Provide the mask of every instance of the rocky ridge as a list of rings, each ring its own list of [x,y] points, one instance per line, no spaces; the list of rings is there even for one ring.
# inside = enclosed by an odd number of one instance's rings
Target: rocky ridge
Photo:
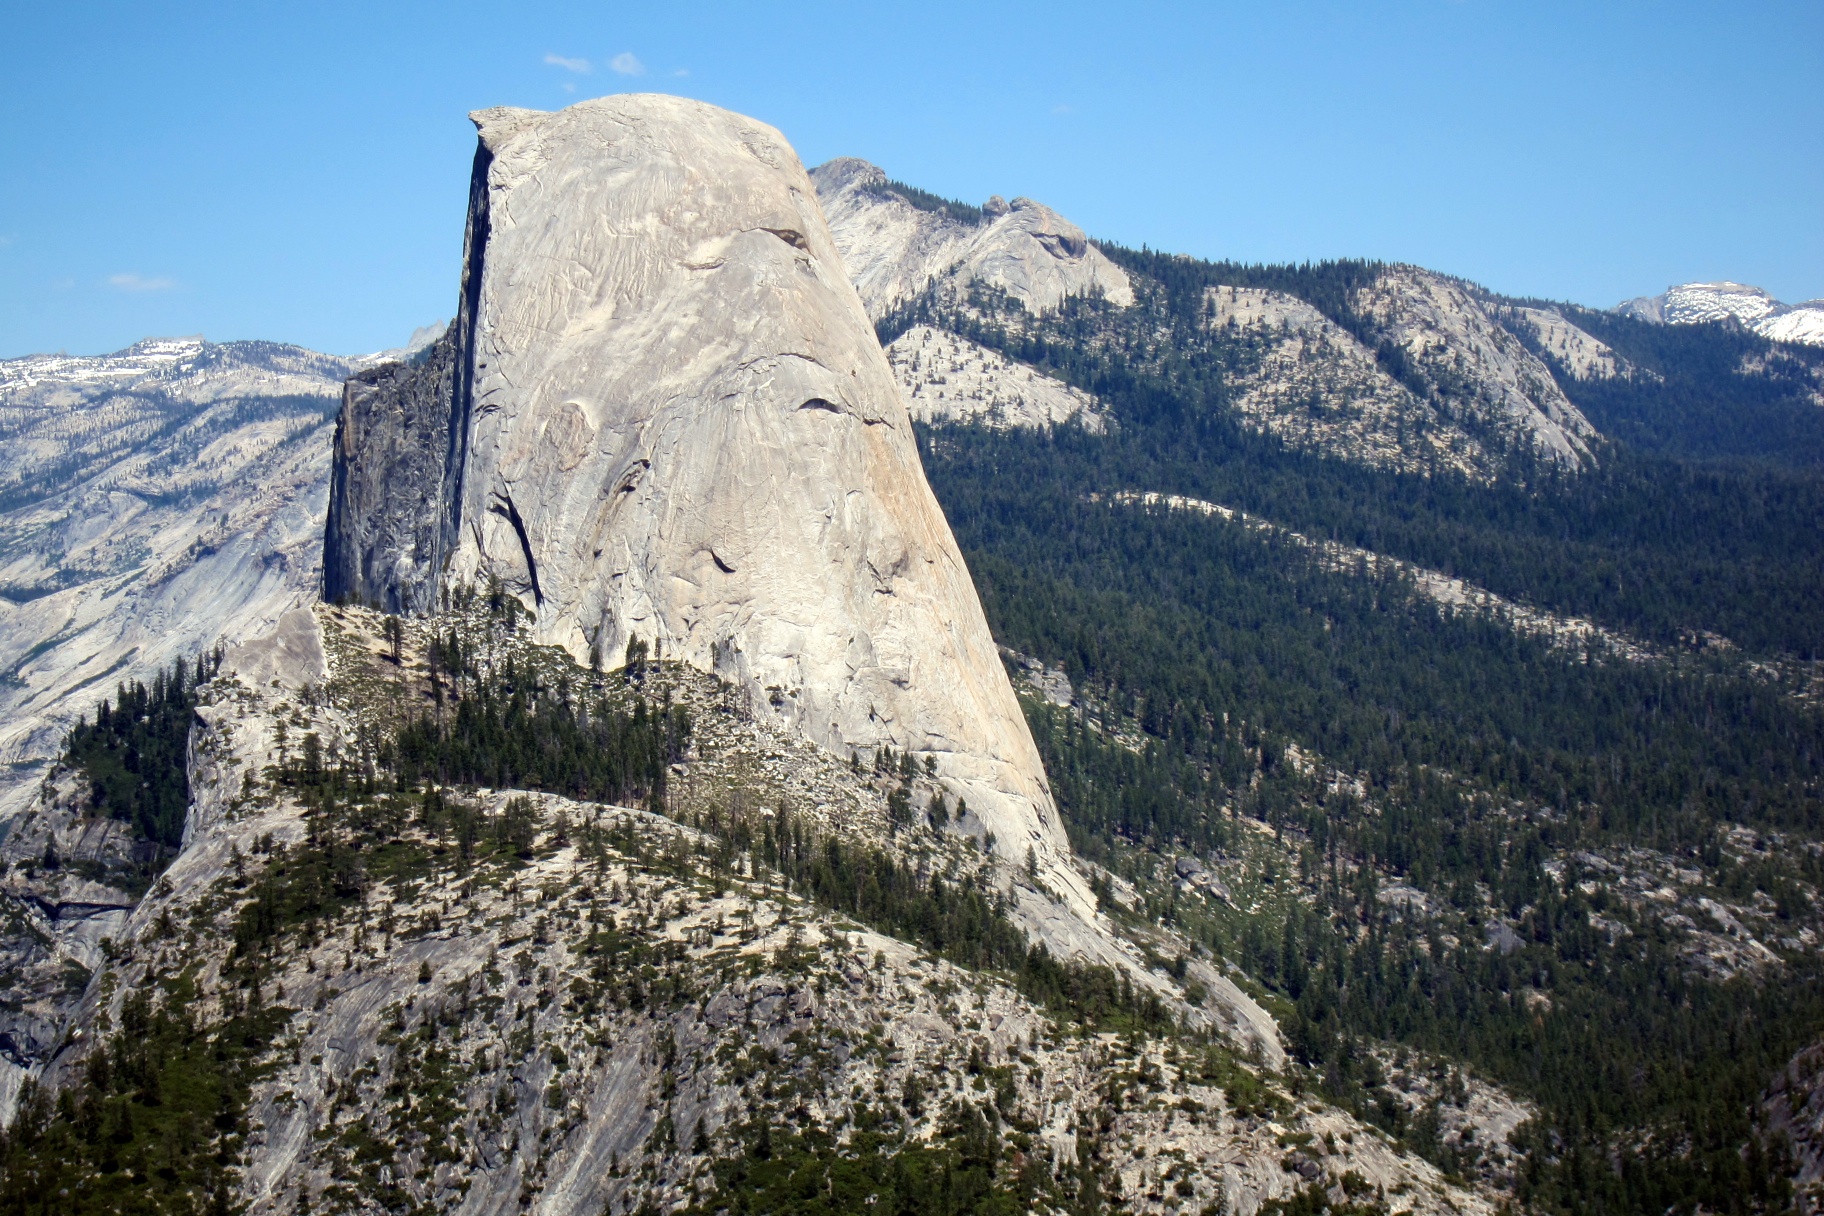
[[[1417,472],[1440,466],[1468,475],[1489,475],[1490,456],[1472,434],[1385,371],[1372,350],[1313,306],[1296,296],[1260,288],[1213,287],[1205,294],[1210,325],[1256,345],[1229,378],[1235,407],[1253,424],[1295,446],[1347,453],[1368,464]]]
[[[212,343],[193,339],[151,339],[110,356],[37,356],[0,362],[0,616],[0,758],[6,765],[0,820],[24,805],[71,722],[120,681],[145,680],[174,659],[268,631],[287,608],[315,596],[332,410],[355,362],[273,342]]]
[[[877,319],[934,286],[954,292],[978,284],[1001,291],[1035,312],[1051,311],[1069,296],[1098,296],[1117,306],[1131,305],[1134,297],[1126,273],[1106,257],[1078,227],[1039,202],[1017,196],[1011,203],[995,195],[968,220],[895,186],[877,166],[845,156],[810,171],[832,235],[870,317]]]
[[[1604,343],[1569,321],[1559,310],[1520,306],[1512,309],[1513,320],[1529,329],[1535,341],[1576,379],[1603,380],[1634,374],[1639,371]]]
[[[1590,445],[1597,432],[1559,386],[1548,368],[1505,328],[1467,284],[1421,268],[1398,266],[1389,268],[1351,302],[1355,310],[1374,320],[1385,341],[1404,353],[1418,381],[1459,416],[1471,416],[1496,432],[1516,437],[1544,457],[1575,469],[1592,460]]]
[[[1272,434],[1288,445],[1355,462],[1424,475],[1444,469],[1481,482],[1499,479],[1536,459],[1572,471],[1592,466],[1600,437],[1527,342],[1543,345],[1538,324],[1467,284],[1413,266],[1383,267],[1342,295],[1326,297],[1334,316],[1292,291],[1222,283],[1205,287],[1194,317],[1172,302],[1166,284],[1134,274],[1139,301],[1126,309],[1083,297],[1058,314],[1033,314],[1005,293],[935,287],[894,314],[885,335],[897,341],[906,328],[950,333],[956,341],[987,347],[1006,358],[1012,375],[1028,379],[1044,372],[1022,367],[1010,352],[1054,347],[1102,361],[1098,366],[1165,377],[1221,375],[1225,403],[1247,427]],[[1594,379],[1602,374],[1606,346],[1561,318],[1543,331]],[[993,390],[975,386],[978,397],[993,396]]]
[[[1230,358],[1235,407],[1255,425],[1295,445],[1406,472],[1448,469],[1479,480],[1503,474],[1507,448],[1517,446],[1573,470],[1590,464],[1596,430],[1566,396],[1551,371],[1512,330],[1520,326],[1576,378],[1605,378],[1625,370],[1608,347],[1548,309],[1506,309],[1467,284],[1414,266],[1387,267],[1348,295],[1346,325],[1291,292],[1223,285],[1206,290],[1208,324],[1245,342]]]
[[[1732,320],[1771,340],[1824,346],[1824,301],[1809,301],[1790,306],[1779,301],[1763,289],[1730,281],[1679,284],[1654,297],[1638,297],[1618,305],[1614,311],[1646,321],[1669,324],[1689,324]]]
[[[1626,371],[1606,346],[1549,309],[1507,310],[1471,285],[1415,267],[1391,265],[1350,295],[1348,326],[1288,292],[1226,284],[1206,291],[1208,321],[1244,343],[1229,353],[1234,404],[1245,421],[1294,445],[1413,473],[1444,467],[1482,480],[1502,475],[1507,447],[1518,446],[1570,469],[1588,465],[1597,433],[1559,386],[1550,370],[1508,326],[1521,327],[1575,377],[1598,378]],[[1042,332],[1068,300],[1095,301],[1105,318],[1135,307],[1137,280],[1057,214],[1025,199],[967,209],[891,182],[879,168],[856,158],[838,158],[811,173],[842,257],[871,317],[888,324],[889,352],[900,352],[910,330],[920,346],[939,340],[961,351],[949,363],[973,368],[968,387],[941,399],[929,376],[912,375],[907,357],[894,353],[895,367],[921,421],[967,421],[984,412],[967,402],[1019,401],[1048,376],[1000,351],[998,363],[977,353],[980,343],[960,329],[1005,323],[1014,333]],[[993,425],[1038,426],[1056,422],[1061,404],[993,410]],[[1139,322],[1135,343],[1143,348],[1154,330]],[[983,293],[1000,303],[984,312]]]
[[[449,788],[435,813],[483,826],[476,841],[388,795],[320,802],[299,751],[339,766],[357,759],[434,674],[429,643],[452,619],[409,624],[403,647],[387,642],[377,613],[326,608],[289,614],[273,637],[236,649],[206,697],[192,758],[195,801],[185,853],[112,933],[44,1082],[91,1088],[136,1057],[118,1027],[140,1025],[155,1040],[178,1011],[226,1043],[258,1027],[243,1111],[201,1148],[239,1168],[211,1176],[205,1159],[173,1158],[175,1186],[219,1175],[249,1212],[356,1211],[405,1203],[458,1212],[713,1210],[735,1163],[761,1152],[830,1143],[866,1164],[874,1152],[944,1151],[968,1125],[1014,1165],[995,1174],[1043,1207],[1060,1207],[1091,1184],[1137,1213],[1213,1203],[1241,1214],[1307,1190],[1410,1212],[1493,1212],[1493,1197],[1455,1184],[1351,1117],[1303,1098],[1253,1050],[1099,1033],[1036,1005],[999,977],[971,971],[804,898],[770,869],[759,848],[730,847],[734,785],[713,779],[727,746],[767,729],[724,698],[737,691],[680,665],[591,677],[616,696],[685,696],[715,726],[688,758],[697,791],[666,815],[539,794]],[[310,857],[353,845],[368,861],[322,909],[262,926],[253,909],[291,904]],[[511,614],[454,618],[492,641],[476,647],[516,671],[569,661],[533,643]],[[919,827],[919,845],[968,884],[968,839]],[[880,840],[885,818],[878,796],[851,782],[862,818],[846,830]],[[109,1185],[106,1175],[62,1174],[77,1189]]]

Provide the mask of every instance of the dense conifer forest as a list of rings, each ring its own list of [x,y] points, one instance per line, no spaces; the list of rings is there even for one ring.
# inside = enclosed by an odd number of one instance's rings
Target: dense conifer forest
[[[1574,400],[1600,431],[1639,453],[1760,469],[1824,470],[1824,414],[1816,395],[1824,386],[1824,357],[1816,348],[1772,342],[1732,322],[1685,325],[1658,324],[1610,312],[1554,304],[1575,325],[1608,344],[1641,371],[1637,374],[1602,380],[1581,381],[1561,376]],[[1535,351],[1550,362],[1551,353]]]
[[[1417,562],[1546,609],[1588,617],[1652,640],[1674,643],[1695,629],[1716,633],[1756,652],[1815,657],[1824,634],[1824,598],[1817,595],[1824,554],[1824,478],[1769,462],[1698,461],[1651,454],[1621,443],[1604,445],[1595,471],[1571,477],[1512,452],[1509,478],[1492,486],[1452,476],[1400,474],[1297,450],[1245,428],[1229,403],[1226,369],[1252,357],[1245,344],[1203,324],[1203,289],[1223,280],[1227,267],[1166,258],[1172,279],[1140,282],[1142,307],[1120,311],[1093,300],[1073,300],[1055,316],[1032,321],[1003,298],[979,290],[966,308],[923,296],[881,322],[883,340],[919,322],[935,322],[1092,392],[1113,406],[1119,426],[1107,437],[1066,429],[1050,436],[998,434],[990,444],[962,443],[943,451],[977,470],[998,463],[1001,477],[1034,476],[1039,487],[1065,486],[1077,493],[1143,491],[1185,495],[1241,509],[1300,531]],[[1303,285],[1318,306],[1372,272],[1372,265],[1343,263],[1312,271],[1313,284],[1291,267],[1258,272],[1259,286]]]
[[[80,719],[67,740],[64,762],[82,771],[93,806],[103,813],[131,824],[138,834],[166,850],[174,850],[181,844],[189,797],[185,752],[196,705],[196,687],[214,675],[222,660],[216,654],[190,662],[179,658],[168,672],[159,671],[150,689],[138,681],[119,686],[113,699],[104,698],[96,710],[94,720]]]
[[[1617,848],[1681,859],[1743,897],[1757,890],[1795,917],[1824,876],[1817,849],[1741,854],[1739,830],[1824,836],[1824,711],[1796,685],[1743,658],[1815,659],[1824,630],[1824,480],[1813,471],[1817,408],[1794,409],[1810,356],[1761,377],[1733,371],[1770,344],[1732,327],[1653,327],[1609,317],[1592,330],[1661,379],[1576,387],[1574,397],[1610,435],[1596,471],[1572,478],[1526,462],[1506,485],[1394,474],[1294,450],[1243,429],[1224,395],[1225,347],[1194,322],[1205,285],[1230,282],[1294,292],[1363,335],[1347,301],[1376,266],[1238,267],[1111,251],[1142,278],[1138,318],[1080,300],[1054,320],[1001,324],[1006,304],[981,294],[964,310],[928,297],[883,328],[933,319],[1097,393],[1113,410],[1109,434],[920,428],[927,471],[963,547],[999,641],[1066,670],[1080,697],[1071,710],[1029,701],[1029,716],[1078,849],[1118,870],[1145,873],[1147,855],[1228,855],[1245,845],[1244,820],[1271,827],[1304,894],[1271,919],[1149,903],[1271,987],[1294,1050],[1326,1092],[1451,1166],[1460,1151],[1390,1098],[1377,1040],[1457,1059],[1540,1105],[1543,1118],[1529,1129],[1521,1198],[1562,1213],[1776,1210],[1785,1194],[1780,1146],[1758,1138],[1754,1110],[1771,1076],[1824,1026],[1824,968],[1803,954],[1778,975],[1701,976],[1662,927],[1628,921],[1575,859]],[[1467,578],[1520,601],[1584,617],[1662,647],[1654,661],[1525,635],[1484,614],[1439,608],[1392,571],[1342,570],[1273,532],[1217,517],[1120,501],[1133,491],[1185,495]],[[1423,893],[1430,915],[1376,896],[1391,883]],[[1730,413],[1741,428],[1725,441],[1716,430]],[[1710,633],[1743,649],[1693,643]]]

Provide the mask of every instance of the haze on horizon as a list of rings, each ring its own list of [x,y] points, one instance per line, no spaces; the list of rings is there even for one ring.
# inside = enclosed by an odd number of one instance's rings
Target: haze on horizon
[[[1244,262],[1363,257],[1418,263],[1508,292],[1606,306],[1683,281],[1729,278],[1755,284],[1792,303],[1824,294],[1824,146],[1813,99],[1824,70],[1824,6],[1797,0],[1752,6],[1512,4],[1475,0],[1380,4],[1142,5],[1111,15],[1089,4],[920,5],[866,12],[819,2],[782,21],[744,6],[707,3],[679,16],[618,4],[319,6],[257,12],[227,4],[46,6],[9,13],[4,184],[0,184],[0,358],[47,350],[107,352],[154,333],[276,339],[347,354],[398,345],[416,326],[451,313],[473,132],[465,111],[499,103],[551,109],[600,94],[645,89],[695,96],[776,125],[810,166],[837,155],[863,156],[915,186],[968,201],[1021,193],[1047,202],[1101,239]]]

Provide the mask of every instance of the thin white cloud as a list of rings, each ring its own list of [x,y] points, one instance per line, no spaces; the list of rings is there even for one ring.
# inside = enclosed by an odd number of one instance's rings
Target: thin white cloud
[[[562,68],[573,73],[582,74],[589,73],[592,69],[592,63],[587,59],[561,56],[554,53],[548,53],[544,58],[545,64]]]
[[[1073,107],[1067,104],[1057,104],[1052,107],[1052,113],[1056,115],[1066,115],[1074,112]]]
[[[107,279],[108,283],[118,290],[135,293],[152,292],[168,290],[176,286],[175,280],[164,277],[145,277],[136,273],[129,272],[112,275]]]
[[[675,69],[671,74],[672,76],[681,78],[690,76],[690,69],[683,68]]]
[[[644,75],[646,71],[645,66],[637,56],[629,51],[618,54],[611,59],[608,66],[616,73],[628,76],[637,76]]]

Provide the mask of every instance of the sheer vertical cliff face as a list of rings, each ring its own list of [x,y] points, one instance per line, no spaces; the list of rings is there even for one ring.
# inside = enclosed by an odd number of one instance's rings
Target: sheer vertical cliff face
[[[335,437],[325,544],[324,595],[333,601],[347,598],[376,603],[392,612],[421,612],[434,606],[436,575],[445,551],[443,522],[447,515],[445,481],[453,399],[456,326],[410,363],[391,363],[358,373],[346,382]]]
[[[753,705],[840,754],[885,746],[926,755],[1004,855],[1024,860],[1030,847],[1069,901],[1087,910],[1032,742],[955,542],[923,475],[904,402],[796,154],[774,129],[684,98],[634,95],[604,98],[557,112],[482,110],[461,310],[443,349],[451,363],[351,383],[338,448],[327,589],[410,610],[431,606],[442,588],[499,581],[532,608],[540,640],[613,664],[633,636],[746,687]],[[448,405],[442,413],[418,400],[427,392]]]

